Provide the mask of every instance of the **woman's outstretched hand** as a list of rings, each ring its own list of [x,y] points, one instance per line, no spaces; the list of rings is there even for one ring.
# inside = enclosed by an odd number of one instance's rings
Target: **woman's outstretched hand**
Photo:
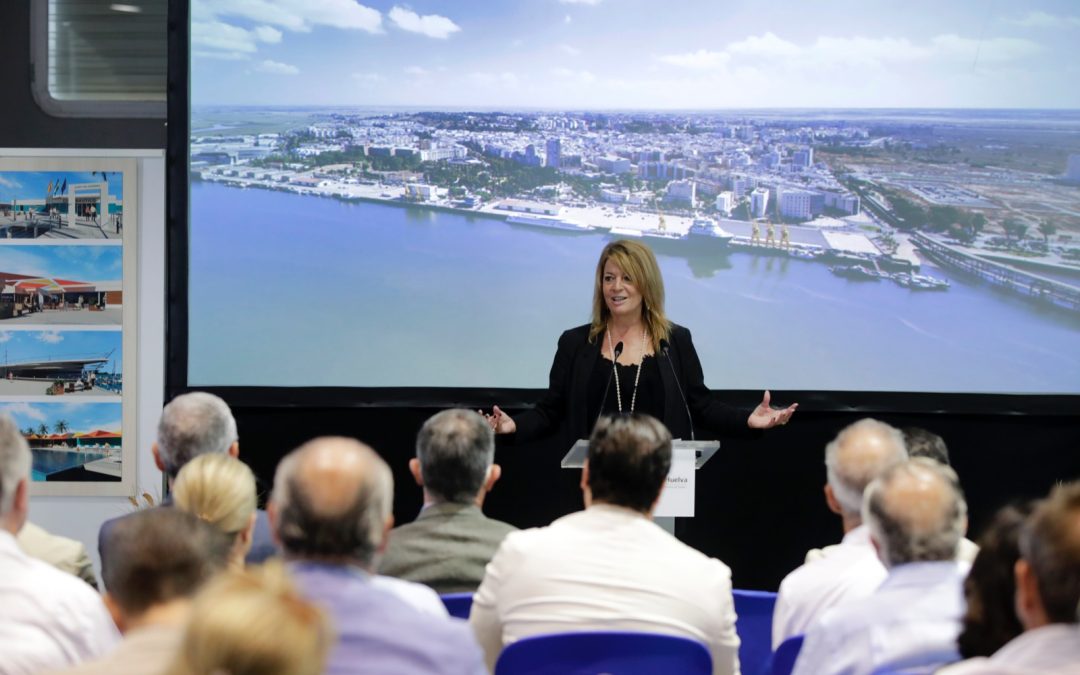
[[[770,406],[771,395],[769,391],[765,391],[762,401],[752,412],[747,421],[748,427],[756,429],[767,429],[787,424],[798,407],[797,402],[785,408],[776,409]]]
[[[493,406],[491,415],[485,414],[482,410],[478,412],[485,417],[486,420],[496,434],[507,434],[516,432],[516,424],[512,418],[506,414],[497,406]]]

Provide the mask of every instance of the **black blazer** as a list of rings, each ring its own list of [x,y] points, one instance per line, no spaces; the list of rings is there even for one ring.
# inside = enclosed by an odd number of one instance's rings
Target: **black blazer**
[[[586,324],[566,331],[561,335],[549,378],[549,389],[534,408],[518,415],[515,419],[516,427],[515,442],[525,442],[560,431],[568,445],[581,438],[588,438],[595,421],[587,419],[588,401],[588,380],[601,353],[600,341],[587,342],[590,325]],[[733,407],[716,400],[705,385],[701,365],[692,341],[690,331],[672,323],[669,351],[671,367],[663,354],[656,354],[664,391],[664,413],[662,421],[676,438],[690,439],[690,425],[672,369],[677,374],[693,418],[695,435],[704,429],[719,434],[744,436],[752,434],[746,423],[751,411]]]

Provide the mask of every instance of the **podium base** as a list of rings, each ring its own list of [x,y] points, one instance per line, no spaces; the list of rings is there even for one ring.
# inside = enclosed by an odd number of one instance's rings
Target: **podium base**
[[[657,525],[673,536],[675,535],[674,528],[675,530],[675,517],[669,517],[654,517],[653,520]]]

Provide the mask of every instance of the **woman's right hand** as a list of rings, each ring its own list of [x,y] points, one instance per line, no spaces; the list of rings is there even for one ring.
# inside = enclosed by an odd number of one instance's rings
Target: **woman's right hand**
[[[493,406],[492,410],[492,414],[489,415],[479,411],[485,418],[488,423],[496,434],[507,434],[516,432],[516,424],[512,418],[506,414],[497,406]]]

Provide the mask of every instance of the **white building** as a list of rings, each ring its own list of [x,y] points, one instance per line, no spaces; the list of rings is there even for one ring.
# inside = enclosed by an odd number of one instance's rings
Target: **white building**
[[[692,208],[696,207],[696,182],[687,180],[689,181],[673,181],[668,184],[665,199],[666,202],[676,202],[689,205]]]
[[[731,186],[736,200],[741,200],[748,192],[756,187],[756,180],[748,176],[733,176],[731,179]]]
[[[850,215],[857,215],[860,211],[860,199],[858,195],[841,193],[838,192],[824,191],[824,206],[838,210]]]
[[[603,172],[615,174],[629,173],[631,170],[631,163],[629,159],[613,156],[607,156],[597,159],[596,164],[598,169]]]
[[[815,193],[807,190],[797,189],[785,189],[780,193],[779,200],[779,204],[780,212],[783,217],[804,220],[809,220],[813,217],[812,208],[812,201]]]
[[[813,164],[813,149],[810,147],[797,150],[793,153],[793,165],[802,168],[810,168]]]
[[[716,198],[716,209],[726,215],[730,216],[735,204],[735,200],[734,193],[730,191],[722,191]]]
[[[764,218],[767,214],[768,209],[769,193],[767,189],[757,188],[751,194],[751,216],[754,218]]]

